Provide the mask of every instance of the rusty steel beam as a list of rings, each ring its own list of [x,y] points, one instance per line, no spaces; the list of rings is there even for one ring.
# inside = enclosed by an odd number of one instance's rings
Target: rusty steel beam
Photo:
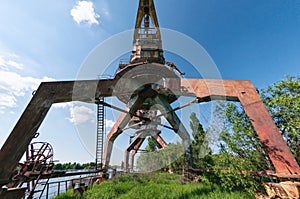
[[[31,100],[4,144],[0,151],[0,185],[3,185],[7,183],[13,170],[15,169],[19,161],[23,155],[32,139],[34,138],[38,129],[53,103],[76,101],[90,102],[100,96],[106,97],[112,95],[112,88],[116,82],[115,80],[89,80],[85,81],[73,81],[53,82],[41,83]]]
[[[124,155],[124,169],[127,173],[129,169],[129,157],[130,151],[135,150],[133,151],[138,151],[139,148],[145,139],[145,136],[143,136],[143,133],[139,133],[126,149]]]
[[[138,96],[138,97],[131,107],[125,109],[127,113],[123,112],[117,121],[114,125],[111,130],[107,136],[106,141],[104,153],[103,164],[103,168],[107,168],[109,165],[110,160],[113,148],[113,144],[115,140],[123,131],[123,130],[129,122],[132,117],[143,103],[145,99],[143,96]],[[129,109],[129,113],[128,111]]]
[[[146,138],[142,138],[136,145],[132,151],[131,153],[130,160],[130,167],[132,168],[130,168],[133,172],[134,164],[134,158],[138,151],[145,139]]]
[[[156,100],[157,104],[159,104],[162,106],[158,106],[158,107],[163,114],[164,112],[164,115],[167,120],[173,128],[174,130],[179,136],[183,141],[185,152],[186,157],[188,161],[189,166],[192,166],[193,168],[192,152],[191,147],[191,139],[189,134],[185,127],[177,115],[173,110],[171,106],[165,97],[158,95],[155,100]]]
[[[277,174],[300,174],[300,168],[278,129],[252,83],[250,81],[228,80],[216,80],[194,79],[181,79],[181,87],[185,88],[181,95],[189,95],[193,93],[198,97],[200,101],[207,101],[219,99],[235,101],[239,101],[243,107],[253,126],[266,149],[275,169]]]
[[[141,132],[140,130],[140,132],[125,150],[124,159],[124,167],[126,171],[130,168],[128,167],[131,166],[133,170],[134,158],[134,157],[137,152],[140,148],[146,137],[150,135],[155,141],[158,147],[159,148],[163,148],[167,147],[167,144],[159,134],[161,133],[160,131],[156,132],[151,132],[153,133],[147,132]],[[129,156],[131,151],[132,151],[130,159]],[[131,163],[129,166],[129,158]]]
[[[146,2],[148,3],[144,4],[145,0],[140,0],[139,2],[139,6],[137,16],[136,18],[135,29],[137,29],[141,27],[142,21],[144,17],[144,7],[148,7],[149,9],[149,15],[151,18],[154,26],[158,31],[159,26],[157,17],[153,0],[146,0]]]
[[[138,150],[137,145],[138,147],[138,142],[139,144],[141,140],[146,138],[146,136],[143,136],[143,133],[139,133],[133,140],[126,149],[126,151],[130,152],[130,151],[134,149]]]
[[[267,150],[269,156],[276,170],[279,175],[300,174],[300,168],[281,135],[251,82],[249,81],[227,80],[184,79],[170,79],[166,78],[165,81],[172,92],[178,96],[196,96],[200,101],[209,101],[219,99],[234,101],[240,101],[251,122]],[[9,179],[12,172],[15,168],[37,131],[39,127],[53,103],[75,101],[79,101],[93,103],[96,98],[117,95],[114,92],[114,87],[118,80],[84,80],[82,81],[71,81],[42,83],[41,84],[3,146],[0,151],[0,179],[1,185],[4,185]],[[140,86],[130,79],[122,79],[126,89],[121,91],[121,94],[132,94]],[[178,129],[179,121],[175,122],[169,116],[169,122],[173,124],[174,129]]]
[[[132,151],[130,157],[130,167],[131,171],[133,171],[134,165],[134,158],[141,146],[145,139],[146,138],[142,138],[135,146]],[[159,148],[163,148],[167,147],[167,144],[159,134],[155,135],[157,136],[152,136],[156,141],[157,145]]]
[[[10,188],[6,190],[0,190],[0,198],[7,199],[20,199],[24,198],[26,190],[26,188],[22,187],[24,188]]]
[[[152,135],[153,139],[155,140],[157,145],[159,148],[163,148],[167,147],[167,144],[162,137],[158,134],[154,135]]]
[[[103,163],[103,167],[107,167],[109,164],[113,147],[113,144],[116,138],[123,132],[122,129],[127,125],[130,120],[130,114],[126,113],[122,113],[110,131],[106,138],[106,142],[104,150]]]

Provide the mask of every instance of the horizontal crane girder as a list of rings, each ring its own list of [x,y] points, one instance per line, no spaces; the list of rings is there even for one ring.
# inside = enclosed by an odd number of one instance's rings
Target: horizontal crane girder
[[[266,148],[269,156],[278,174],[300,174],[300,168],[263,103],[254,87],[250,81],[228,80],[187,79],[170,79],[166,78],[165,82],[170,82],[174,81],[179,83],[173,85],[171,89],[174,94],[178,96],[196,96],[200,101],[208,101],[217,99],[221,99],[235,101],[240,101],[244,109],[262,142]],[[52,82],[41,84],[6,141],[0,151],[0,182],[2,186],[8,181],[12,172],[26,150],[28,145],[35,135],[40,125],[43,121],[52,104],[61,102],[80,101],[90,103],[94,103],[95,98],[117,95],[113,90],[117,80],[92,80]],[[133,85],[122,91],[124,93],[134,93],[139,86],[136,86],[134,80],[128,79],[122,79],[126,85]],[[163,85],[168,86],[166,83]]]

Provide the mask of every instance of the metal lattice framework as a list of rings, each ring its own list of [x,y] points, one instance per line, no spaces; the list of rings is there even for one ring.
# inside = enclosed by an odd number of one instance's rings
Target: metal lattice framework
[[[0,150],[0,186],[5,185],[10,181],[12,173],[31,141],[35,136],[38,129],[52,105],[56,103],[75,101],[90,103],[99,103],[98,99],[114,96],[126,104],[126,108],[107,135],[103,160],[103,167],[108,168],[114,142],[127,126],[135,127],[139,125],[143,128],[137,129],[136,135],[125,151],[125,170],[132,169],[134,156],[147,136],[151,136],[156,140],[158,147],[163,148],[168,146],[156,128],[155,118],[159,117],[156,111],[160,111],[169,123],[172,130],[180,136],[184,143],[186,153],[190,166],[192,163],[189,134],[171,106],[180,96],[192,96],[196,98],[195,102],[200,103],[215,100],[223,100],[240,102],[265,148],[269,157],[273,164],[277,176],[287,178],[300,178],[300,168],[294,157],[259,96],[255,88],[250,81],[234,80],[223,80],[179,78],[174,71],[183,76],[173,62],[165,62],[163,55],[160,33],[153,0],[140,0],[134,35],[132,55],[128,64],[120,64],[115,78],[103,80],[92,80],[49,82],[41,83],[39,87],[8,138]],[[154,116],[146,116],[152,111],[151,107],[156,104],[160,105],[154,112]],[[131,151],[131,165],[128,164]]]
[[[286,175],[295,176],[300,174],[300,168],[263,103],[258,94],[255,88],[250,81],[232,80],[185,79],[166,79],[170,82],[175,81],[179,82],[177,88],[173,87],[172,90],[176,95],[185,96],[196,96],[199,102],[205,102],[217,99],[223,99],[240,102],[244,109],[257,133],[265,147],[278,175]],[[78,101],[92,103],[84,97],[89,91],[90,85],[98,84],[94,98],[114,96],[111,88],[116,84],[117,80],[113,79],[107,80],[96,80],[76,81],[50,82],[41,84],[27,107],[0,151],[0,178],[1,185],[6,184],[9,180],[12,172],[18,163],[31,141],[34,137],[40,125],[44,119],[52,104],[63,102]],[[115,133],[108,135],[107,142],[113,142],[121,132],[117,130],[123,126],[120,119],[115,124],[113,128]],[[124,90],[123,93],[131,94],[135,92],[133,85],[132,89]],[[125,79],[123,83],[135,85],[131,79]],[[74,93],[73,89],[75,82],[81,89]],[[122,117],[130,119],[130,114],[122,114]]]

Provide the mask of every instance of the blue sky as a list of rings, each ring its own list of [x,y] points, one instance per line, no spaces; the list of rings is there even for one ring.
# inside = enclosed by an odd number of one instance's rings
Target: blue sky
[[[76,79],[82,64],[91,51],[99,44],[114,35],[134,27],[138,1],[134,0],[123,1],[115,0],[81,1],[62,1],[58,0],[44,1],[25,1],[3,0],[0,7],[0,147],[2,145],[16,123],[31,98],[32,91],[36,89],[41,81],[70,80]],[[183,33],[195,40],[204,48],[214,61],[220,72],[223,79],[250,79],[257,88],[264,88],[272,83],[283,79],[287,75],[300,75],[300,2],[291,0],[222,0],[190,0],[186,1],[174,0],[156,0],[155,3],[160,26]],[[39,130],[41,134],[37,140],[50,142],[54,146],[55,158],[62,162],[75,161],[86,162],[95,160],[87,143],[92,140],[93,132],[88,127],[94,125],[95,119],[95,107],[90,105],[77,104],[75,105],[60,105],[51,109]],[[192,76],[190,69],[184,66],[179,68],[187,73],[187,77]],[[84,141],[86,135],[82,135],[82,131],[90,131],[89,141]],[[113,117],[108,117],[107,130],[111,127]],[[167,59],[173,57],[166,53]],[[88,78],[98,78],[97,75]],[[130,45],[128,51],[132,50]]]

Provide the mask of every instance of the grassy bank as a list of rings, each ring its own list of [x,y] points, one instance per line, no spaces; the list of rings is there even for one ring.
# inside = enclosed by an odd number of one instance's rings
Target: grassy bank
[[[118,177],[113,180],[107,181],[95,186],[91,187],[88,191],[84,193],[82,197],[72,195],[72,192],[66,193],[55,198],[56,199],[76,199],[80,198],[89,199],[111,198],[130,199],[139,199],[143,198],[148,199],[159,198],[164,199],[173,198],[171,199],[178,198],[182,199],[186,198],[197,199],[201,198],[206,199],[215,199],[219,198],[226,199],[250,199],[254,198],[247,193],[240,192],[238,191],[230,192],[223,190],[218,186],[214,184],[208,183],[185,183],[181,180],[181,176],[175,174],[171,175],[166,173],[156,173],[154,174],[129,174],[123,175]]]

